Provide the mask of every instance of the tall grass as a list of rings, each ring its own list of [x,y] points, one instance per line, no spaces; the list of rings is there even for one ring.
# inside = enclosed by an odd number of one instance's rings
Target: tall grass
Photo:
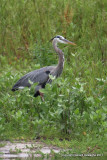
[[[105,51],[106,53],[106,22],[105,24],[106,16],[106,1],[104,0],[103,1],[97,0],[93,2],[93,0],[89,1],[79,0],[81,1],[75,0],[67,0],[59,1],[55,0],[51,1],[47,0],[33,0],[29,1],[25,0],[16,1],[12,0],[11,2],[5,0],[1,2],[0,13],[1,17],[0,22],[1,26],[0,31],[0,43],[1,45],[0,50],[1,54],[5,55],[9,57],[15,55],[19,58],[20,56],[29,55],[28,52],[29,48],[35,43],[38,45],[42,43],[43,44],[47,42],[52,37],[58,34],[60,34],[76,42],[78,47],[75,49],[83,49],[83,52],[87,54],[87,58],[92,57],[96,60],[102,59],[104,62],[106,57]]]

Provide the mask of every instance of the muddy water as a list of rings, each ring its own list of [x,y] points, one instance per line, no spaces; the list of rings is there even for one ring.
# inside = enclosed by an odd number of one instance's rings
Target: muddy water
[[[7,141],[3,142],[5,141],[0,141],[0,159],[6,159],[4,160],[13,159],[19,158],[23,159],[33,157],[37,158],[36,157],[40,158],[38,157],[42,157],[42,154],[50,154],[51,152],[52,149],[55,153],[59,153],[60,152],[60,148],[55,147],[51,146],[47,146],[47,145],[41,142],[25,142],[21,141],[21,142],[16,141],[11,143],[12,142]]]

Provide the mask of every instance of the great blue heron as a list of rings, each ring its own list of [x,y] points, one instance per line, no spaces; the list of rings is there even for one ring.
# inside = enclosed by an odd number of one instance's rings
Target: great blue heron
[[[60,50],[57,46],[57,43],[62,43],[74,45],[76,44],[74,43],[70,41],[69,41],[62,36],[59,35],[51,39],[52,43],[53,43],[53,47],[56,52],[57,54],[58,52],[59,60],[57,66],[49,66],[38,69],[28,73],[22,77],[19,81],[18,80],[14,86],[13,85],[12,91],[15,91],[19,89],[23,89],[25,87],[32,87],[30,86],[34,83],[38,83],[38,85],[36,87],[34,97],[36,97],[40,95],[43,100],[43,95],[40,91],[41,88],[45,88],[45,86],[46,84],[51,82],[50,76],[48,75],[51,75],[55,77],[56,78],[60,76],[62,72],[64,65],[64,54],[61,49]],[[29,82],[31,81],[32,83]]]

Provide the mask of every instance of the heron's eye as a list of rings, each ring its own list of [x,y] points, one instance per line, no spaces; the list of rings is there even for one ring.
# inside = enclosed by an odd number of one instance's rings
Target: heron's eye
[[[55,37],[60,39],[60,36],[57,36]]]

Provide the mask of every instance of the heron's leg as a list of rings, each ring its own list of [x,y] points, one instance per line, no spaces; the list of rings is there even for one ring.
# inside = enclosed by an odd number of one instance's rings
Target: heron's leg
[[[44,100],[44,96],[42,95],[45,95],[41,92],[40,91],[41,88],[45,88],[45,84],[46,86],[45,82],[44,84],[38,84],[35,89],[35,92],[34,97],[40,96],[42,100],[43,102]]]
[[[43,102],[44,100],[44,94],[43,93],[39,91],[40,96],[42,100]]]

